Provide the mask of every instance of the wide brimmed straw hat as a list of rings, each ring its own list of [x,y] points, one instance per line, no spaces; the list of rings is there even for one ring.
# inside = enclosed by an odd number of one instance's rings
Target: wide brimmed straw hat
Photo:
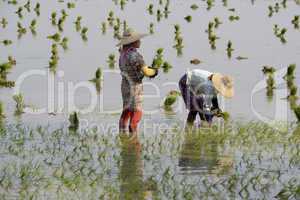
[[[226,98],[232,98],[234,95],[233,79],[229,76],[223,75],[219,73],[214,73],[212,77],[212,82],[214,86],[219,93]]]
[[[124,31],[123,35],[120,39],[120,41],[117,45],[117,46],[121,46],[129,44],[139,40],[143,38],[149,34],[146,34],[138,33],[132,30],[133,29],[127,29],[129,30]]]

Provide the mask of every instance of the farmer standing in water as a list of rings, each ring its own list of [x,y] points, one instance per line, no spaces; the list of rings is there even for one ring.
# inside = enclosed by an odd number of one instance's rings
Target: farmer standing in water
[[[126,131],[129,121],[129,132],[132,134],[137,134],[137,128],[142,116],[142,104],[143,86],[142,82],[145,75],[148,77],[153,78],[157,75],[158,71],[150,67],[146,66],[143,57],[137,50],[141,44],[140,39],[146,36],[146,34],[140,34],[133,31],[129,29],[130,30],[125,31],[118,44],[120,48],[119,68],[120,68],[122,79],[121,88],[123,104],[123,111],[120,118],[119,123],[119,129],[121,133]]]
[[[197,116],[199,114],[201,120],[207,121],[211,127],[212,120],[214,116],[219,116],[222,112],[220,108],[219,109],[217,94],[219,94],[227,98],[232,98],[234,95],[233,81],[231,77],[217,73],[212,73],[208,71],[197,69],[193,69],[195,70],[190,70],[180,79],[179,83],[179,87],[186,106],[189,112],[187,119],[187,127],[191,127],[194,123]]]

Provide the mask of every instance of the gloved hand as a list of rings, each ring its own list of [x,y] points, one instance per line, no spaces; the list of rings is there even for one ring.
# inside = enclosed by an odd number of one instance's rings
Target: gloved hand
[[[143,74],[147,77],[151,78],[155,78],[158,74],[158,69],[151,67],[147,66],[143,66],[142,68]]]

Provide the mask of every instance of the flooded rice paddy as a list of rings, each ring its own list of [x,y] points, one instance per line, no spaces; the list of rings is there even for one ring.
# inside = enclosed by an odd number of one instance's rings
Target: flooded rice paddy
[[[299,25],[300,1],[251,1],[231,0],[223,1],[169,0],[133,1],[127,0],[47,1],[0,0],[0,62],[1,66],[0,109],[0,199],[300,199],[299,154],[300,129],[294,111],[299,104],[297,87],[299,83],[300,33]],[[142,41],[141,52],[149,66],[156,57],[162,57],[165,62],[161,67],[159,76],[153,80],[145,79],[144,115],[138,138],[131,138],[118,134],[118,119],[122,107],[120,91],[121,78],[118,69],[118,36],[122,34],[124,27],[151,34]],[[164,109],[164,98],[173,90],[177,90],[180,77],[189,69],[195,68],[224,73],[234,77],[236,94],[232,100],[219,99],[224,111],[230,113],[230,119],[227,123],[219,119],[215,121],[212,129],[205,128],[188,132],[183,131],[187,113],[181,98],[169,109]],[[78,129],[76,125],[77,117],[81,123]],[[78,115],[69,115],[78,109]],[[83,112],[90,106],[90,111]]]

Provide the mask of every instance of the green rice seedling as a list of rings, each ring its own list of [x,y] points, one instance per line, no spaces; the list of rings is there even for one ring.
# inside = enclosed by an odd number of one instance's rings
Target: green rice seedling
[[[59,57],[58,55],[57,44],[52,44],[51,49],[51,55],[49,63],[49,67],[51,71],[55,72],[56,70],[57,65],[58,63]]]
[[[83,35],[85,35],[87,33],[88,29],[87,27],[83,27],[81,33]]]
[[[298,16],[294,16],[293,20],[291,22],[294,26],[295,29],[299,29],[300,23],[300,19],[299,21],[300,15],[296,15]]]
[[[79,126],[79,120],[77,112],[74,112],[70,114],[69,119],[69,130],[74,131],[78,130]]]
[[[101,68],[98,68],[95,73],[95,77],[93,79],[89,80],[94,83],[96,87],[97,92],[99,93],[101,90],[101,81],[103,80],[103,76]]]
[[[83,27],[81,31],[81,36],[83,40],[83,41],[87,41],[88,40],[87,35],[88,28],[87,27]]]
[[[237,11],[234,9],[236,8],[231,8],[229,9],[228,10],[228,11],[233,12]]]
[[[24,28],[20,22],[17,23],[18,31],[17,29],[19,39],[24,33],[25,35],[27,31],[26,28]]]
[[[74,22],[76,29],[76,30],[78,33],[81,29],[81,24],[82,16],[78,16],[76,19],[76,21]]]
[[[31,31],[32,34],[35,35],[36,35],[36,26],[37,22],[36,19],[33,19],[30,24],[30,27],[29,27]]]
[[[12,41],[10,40],[4,39],[6,40],[0,41],[6,46],[13,44],[12,43]]]
[[[296,77],[294,75],[296,67],[296,64],[290,64],[287,69],[287,72],[283,78],[286,80],[292,80]]]
[[[286,2],[287,4],[287,0],[282,0],[281,5],[284,7],[282,8],[286,8],[287,7]]]
[[[214,0],[206,0],[207,8],[207,10],[209,10],[214,6],[213,2],[214,4]]]
[[[227,112],[221,112],[220,114],[224,121],[227,121],[225,122],[229,121],[230,117],[230,114]]]
[[[211,33],[211,35],[210,33],[208,38],[209,40],[209,44],[211,45],[211,49],[216,49],[216,40],[220,38],[215,35],[216,34]]]
[[[294,108],[294,112],[299,123],[300,121],[300,106],[298,106]]]
[[[232,42],[230,41],[228,41],[227,46],[227,55],[230,59],[232,55],[232,53],[234,50],[232,47]]]
[[[167,4],[164,8],[164,12],[163,10],[165,18],[168,18],[169,13],[170,13],[169,9],[169,5]]]
[[[68,48],[68,41],[69,41],[67,37],[64,37],[61,42],[60,44],[64,50],[67,50]]]
[[[124,0],[120,0],[120,6],[121,10],[124,10],[125,4],[126,6],[126,1]]]
[[[190,59],[190,63],[196,65],[200,64],[201,62],[202,64],[202,61],[196,58],[191,60]]]
[[[62,8],[61,12],[63,20],[65,20],[65,19],[68,15],[66,11],[63,9]]]
[[[240,17],[239,16],[235,16],[231,15],[230,17],[229,15],[229,20],[232,21],[236,21],[240,19]]]
[[[280,30],[278,26],[278,24],[275,24],[273,27],[274,34],[277,36],[278,35]]]
[[[106,22],[102,22],[101,25],[102,34],[105,34],[106,32]]]
[[[152,65],[153,68],[158,69],[162,66],[164,61],[163,58],[163,53],[164,49],[163,48],[159,48],[158,50],[157,48],[156,54],[153,60]]]
[[[274,9],[276,13],[278,13],[280,9],[280,7],[279,3],[275,3]]]
[[[154,34],[154,23],[150,23],[149,28],[149,30],[150,34]]]
[[[287,29],[285,28],[283,28],[279,31],[278,31],[276,36],[280,39],[282,43],[286,43],[285,35],[287,31]]]
[[[114,16],[114,12],[112,11],[110,11],[108,16],[107,21],[108,21],[110,26],[113,26],[114,18],[115,20]]]
[[[116,60],[115,59],[115,55],[114,54],[110,54],[108,57],[107,63],[109,64],[109,68],[112,69],[116,68],[115,67]]]
[[[10,81],[6,80],[1,77],[0,78],[0,87],[8,88],[12,88],[15,87],[15,82],[14,81]],[[1,73],[0,76],[2,76]]]
[[[263,67],[262,71],[264,75],[273,74],[277,71],[276,70],[274,67],[270,66],[263,66]]]
[[[120,34],[120,22],[117,23],[117,24],[113,26],[114,32],[114,38],[120,38],[121,37]]]
[[[196,4],[193,4],[189,7],[193,10],[196,10],[200,7]]]
[[[269,12],[268,16],[271,17],[273,16],[274,10],[272,6],[270,4],[268,7]]]
[[[58,21],[57,26],[59,31],[62,32],[63,32],[63,27],[65,19],[66,18],[62,17],[58,19]]]
[[[13,97],[14,102],[15,100],[16,106],[15,111],[15,115],[19,115],[23,113],[24,113],[24,109],[25,105],[24,103],[24,99],[22,95],[23,94],[18,93],[20,94],[15,94]]]
[[[41,3],[37,2],[35,7],[34,10],[37,16],[40,16],[40,4]]]
[[[227,7],[228,3],[228,1],[226,0],[222,0],[224,8],[225,7]]]
[[[12,65],[16,65],[16,61],[12,56],[8,56],[8,62]]]
[[[149,4],[149,6],[148,6],[147,10],[151,16],[152,14],[153,16],[153,6],[154,8],[153,4]]]
[[[30,12],[31,8],[30,10],[31,4],[30,0],[28,0],[24,6],[24,8],[28,11],[26,12]]]
[[[192,16],[189,15],[184,18],[187,22],[191,22],[192,20]]]
[[[72,2],[68,2],[67,5],[68,9],[72,9],[75,8],[76,4]]]
[[[169,71],[172,67],[172,65],[171,65],[167,62],[165,61],[162,66],[163,71],[164,73],[168,73]]]
[[[123,31],[124,33],[127,29],[128,31],[128,27],[127,22],[125,19],[123,22]]]
[[[166,110],[170,110],[172,109],[172,105],[177,101],[178,97],[179,95],[180,97],[180,92],[173,90],[174,91],[170,91],[166,97],[164,101],[164,109]]]
[[[291,86],[290,91],[290,95],[289,93],[288,99],[291,98],[293,98],[297,96],[297,93],[298,89],[296,85],[292,85],[294,86]]]
[[[52,40],[56,42],[59,42],[61,39],[61,37],[59,33],[55,33],[55,34],[47,36],[47,38]]]
[[[7,74],[10,69],[12,69],[12,65],[14,65],[10,62],[8,62],[0,64],[0,73],[3,74]]]
[[[6,28],[6,27],[8,23],[9,22],[5,19],[7,18],[2,18],[0,24],[1,22],[2,28]]]
[[[23,17],[22,13],[23,9],[23,7],[19,7],[17,11],[15,12],[18,16],[21,20]]]
[[[161,20],[162,14],[160,9],[158,9],[156,13],[156,18],[158,22]]]
[[[221,23],[222,25],[222,23],[217,16],[216,18],[215,16],[214,20],[214,24],[215,28],[218,28]]]
[[[3,118],[5,118],[4,109],[3,103],[0,101],[0,120]]]
[[[56,12],[52,12],[51,15],[51,22],[53,26],[54,24],[54,27],[57,23],[56,19],[57,15],[57,13]]]

